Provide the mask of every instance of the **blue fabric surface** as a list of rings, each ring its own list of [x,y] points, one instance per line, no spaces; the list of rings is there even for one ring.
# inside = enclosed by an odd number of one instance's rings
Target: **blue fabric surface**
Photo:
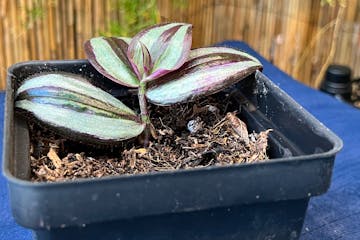
[[[360,111],[327,95],[307,87],[293,79],[268,62],[243,42],[233,41],[227,41],[219,44],[219,45],[232,47],[241,49],[259,58],[264,66],[264,73],[298,102],[306,109],[333,131],[344,141],[344,148],[337,156],[334,169],[332,183],[328,192],[324,195],[312,198],[309,205],[301,239],[305,240],[312,239],[360,239],[360,191],[360,179],[359,175],[360,171],[360,132],[359,128],[360,124]],[[26,240],[31,239],[31,232],[17,225],[14,221],[10,212],[6,181],[2,175],[0,177],[0,240]],[[0,93],[0,111],[4,114],[4,92]],[[3,114],[0,114],[0,123],[3,127]],[[0,131],[2,137],[3,129],[1,126]]]

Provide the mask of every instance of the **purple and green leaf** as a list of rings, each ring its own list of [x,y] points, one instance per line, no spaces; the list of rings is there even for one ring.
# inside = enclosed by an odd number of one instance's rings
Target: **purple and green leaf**
[[[153,103],[159,105],[169,105],[181,102],[190,101],[194,100],[202,96],[206,96],[222,90],[239,81],[253,73],[257,70],[262,68],[261,64],[257,59],[246,53],[233,49],[221,47],[209,47],[192,50],[187,61],[183,66],[176,71],[168,74],[152,82],[151,83],[146,93],[147,99]]]
[[[145,45],[140,41],[134,39],[129,46],[128,51],[128,58],[132,60],[130,62],[135,72],[138,77],[138,79],[143,79],[147,76],[149,75],[153,65],[151,57],[149,51]]]
[[[141,49],[148,51],[150,55],[151,63],[151,67],[145,79],[139,76],[140,80],[149,81],[158,78],[164,75],[181,67],[188,57],[191,48],[192,36],[192,27],[190,24],[180,23],[172,23],[168,24],[159,24],[146,29],[134,36],[129,45],[128,54],[128,58],[134,67],[135,71],[142,72],[146,72],[142,63],[141,59],[137,59],[136,57],[140,58],[148,53],[138,54],[133,51],[138,51]],[[139,45],[139,41],[146,47],[133,47]]]
[[[143,132],[145,126],[134,112],[120,101],[104,91],[92,85],[85,79],[75,75],[68,74],[47,73],[31,77],[24,81],[17,91],[15,106],[29,115],[35,117],[47,125],[56,129],[60,129],[70,135],[80,135],[91,140],[98,140],[104,142],[114,142],[135,137]]]
[[[139,86],[139,80],[136,75],[127,57],[128,45],[130,38],[101,37],[97,37],[89,40],[85,42],[84,46],[85,52],[89,61],[95,68],[99,72],[111,80],[119,84],[126,86],[135,88]]]

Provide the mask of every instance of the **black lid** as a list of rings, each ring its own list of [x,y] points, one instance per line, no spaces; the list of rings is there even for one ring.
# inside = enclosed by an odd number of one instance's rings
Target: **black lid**
[[[341,83],[346,84],[350,82],[351,74],[351,70],[349,67],[342,65],[330,65],[327,69],[325,79],[325,81],[335,83]]]

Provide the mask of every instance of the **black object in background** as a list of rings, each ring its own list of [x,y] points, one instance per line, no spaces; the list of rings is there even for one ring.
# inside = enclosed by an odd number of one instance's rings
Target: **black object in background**
[[[325,77],[320,88],[321,90],[322,91],[332,95],[339,99],[347,102],[351,102],[351,91],[352,93],[351,84],[351,70],[349,67],[342,65],[337,65],[333,64],[335,65],[330,65],[327,69],[325,76]]]

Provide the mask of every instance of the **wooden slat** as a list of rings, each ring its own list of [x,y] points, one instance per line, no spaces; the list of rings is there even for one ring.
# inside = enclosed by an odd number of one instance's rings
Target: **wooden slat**
[[[20,39],[20,51],[21,55],[19,60],[18,58],[18,61],[22,61],[30,58],[29,53],[29,51],[23,51],[23,49],[27,49],[27,45],[28,41],[26,25],[27,23],[26,1],[27,0],[19,0],[18,3],[19,1],[18,7],[20,7],[18,10],[19,15],[18,13],[19,20],[21,24],[19,28],[19,32],[18,35]],[[1,57],[1,53],[0,55]]]
[[[4,32],[2,39],[4,46],[4,53],[5,53],[3,57],[7,67],[11,65],[16,61],[14,57],[14,51],[12,51],[12,47],[13,47],[12,43],[11,34],[11,25],[10,20],[11,22],[11,16],[9,13],[11,6],[9,5],[13,4],[13,1],[2,1],[7,3],[2,6],[4,8],[6,16],[2,19]]]
[[[5,88],[6,76],[6,67],[7,65],[5,55],[5,44],[0,43],[0,88],[3,89]],[[5,6],[4,2],[6,1],[2,1],[0,4],[0,36],[4,36],[5,35],[4,20],[3,20],[5,17]]]
[[[92,10],[91,12],[92,6],[92,1],[90,0],[83,0],[83,5],[82,7],[84,12],[83,17],[83,35],[81,39],[78,39],[79,42],[77,50],[78,53],[80,58],[84,58],[85,56],[83,49],[83,44],[85,41],[93,36],[93,25],[91,24],[92,22]]]
[[[206,37],[202,38],[204,39],[198,38],[195,39],[195,47],[207,46],[212,44],[216,42],[213,40],[214,36],[214,24],[216,24],[212,19],[214,14],[215,8],[215,2],[210,0],[203,0],[202,3],[201,8],[203,8],[198,10],[204,12],[202,13],[206,16],[203,29],[204,29],[204,36]],[[198,13],[194,12],[195,16]]]
[[[46,19],[48,24],[46,28],[47,30],[47,38],[48,40],[50,53],[49,58],[52,59],[56,59],[56,40],[55,35],[56,21],[54,18],[54,9],[53,7],[56,3],[53,1],[47,1],[46,5],[47,11]]]
[[[94,30],[94,36],[98,36],[100,33],[105,31],[105,27],[104,10],[103,12],[104,6],[104,1],[93,0],[93,6],[92,10],[93,18],[92,24],[94,27],[93,32]]]
[[[236,19],[234,18],[235,2],[234,0],[215,0],[214,15],[213,25],[214,37],[213,41],[218,42],[227,39],[227,40],[232,38],[232,24],[229,24],[229,22],[236,24]],[[224,22],[224,16],[226,16],[226,20]]]
[[[69,59],[80,58],[77,54],[77,48],[76,50],[77,44],[77,40],[76,33],[75,17],[74,10],[74,2],[73,0],[69,0],[67,4],[66,18],[64,22],[66,24],[65,26],[66,38],[68,42],[68,46],[67,55]]]
[[[9,4],[10,19],[9,24],[9,28],[10,39],[12,47],[11,50],[13,54],[13,59],[14,61],[18,61],[20,58],[20,54],[19,37],[18,37],[20,22],[19,24],[16,8],[17,10],[17,1],[11,1]]]

